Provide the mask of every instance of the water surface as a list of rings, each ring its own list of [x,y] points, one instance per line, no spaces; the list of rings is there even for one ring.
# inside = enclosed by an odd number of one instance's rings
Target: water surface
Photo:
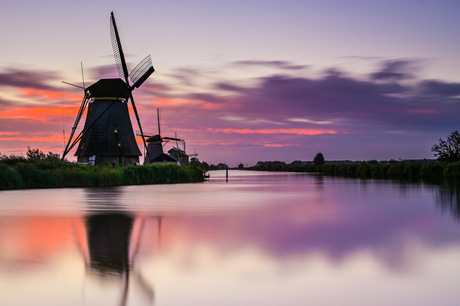
[[[214,171],[208,182],[193,184],[130,186],[108,188],[47,189],[0,191],[0,305],[420,305],[458,305],[460,301],[457,285],[460,278],[460,259],[459,188],[418,183],[408,184],[386,181],[326,178],[310,174],[230,171],[230,180],[225,182],[225,172]]]

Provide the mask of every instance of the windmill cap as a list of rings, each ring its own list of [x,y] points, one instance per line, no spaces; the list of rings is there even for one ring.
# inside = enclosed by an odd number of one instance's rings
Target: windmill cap
[[[155,135],[150,137],[145,141],[149,143],[154,142],[161,142],[161,136],[159,135]]]
[[[102,79],[98,81],[92,85],[87,88],[90,98],[99,98],[103,97],[114,98],[122,98],[126,100],[130,97],[131,90],[127,84],[121,79],[117,78],[118,79]]]

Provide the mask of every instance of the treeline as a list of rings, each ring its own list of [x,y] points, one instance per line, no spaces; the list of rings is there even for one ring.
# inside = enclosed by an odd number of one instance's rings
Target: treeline
[[[419,162],[395,161],[380,163],[376,161],[360,162],[350,162],[320,165],[315,166],[310,162],[305,162],[297,161],[290,164],[277,161],[270,161],[266,162],[258,162],[255,166],[248,168],[252,170],[273,171],[304,172],[318,172],[326,175],[337,176],[361,178],[396,179],[428,179],[451,178],[460,178],[460,162],[449,163],[436,161],[423,163]]]
[[[192,159],[191,157],[190,163],[191,165],[195,165],[206,171],[213,170],[224,170],[229,167],[228,166],[228,165],[224,163],[218,163],[217,165],[213,164],[207,164],[209,163],[202,161],[204,162],[199,161],[198,158],[193,157]]]
[[[106,166],[92,166],[66,162],[60,160],[58,155],[53,153],[45,154],[37,149],[28,149],[27,158],[19,156],[12,156],[0,155],[0,190],[11,189],[42,188],[85,187],[113,186],[128,185],[151,184],[162,184],[179,183],[200,182],[204,181],[203,170],[196,166],[181,166],[169,163],[154,164],[143,166],[118,167]]]

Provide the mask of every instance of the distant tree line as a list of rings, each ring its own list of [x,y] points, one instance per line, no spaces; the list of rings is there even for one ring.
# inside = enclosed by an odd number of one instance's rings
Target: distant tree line
[[[369,161],[335,161],[315,166],[313,162],[307,161],[295,161],[291,163],[287,163],[279,161],[259,161],[255,166],[244,168],[249,170],[268,171],[305,172],[315,172],[322,173],[326,175],[337,176],[361,178],[398,179],[402,179],[406,178],[411,179],[434,179],[446,177],[447,178],[460,178],[460,162],[452,163],[433,161],[419,161],[415,162],[411,161],[399,161],[393,160],[386,162],[379,162],[374,159]]]
[[[108,186],[152,184],[199,182],[204,181],[203,170],[196,166],[178,166],[177,164],[167,163],[152,164],[144,166],[116,167],[110,166],[93,166],[67,162],[60,159],[58,154],[54,154],[50,152],[46,154],[38,149],[34,149],[28,148],[26,157],[11,155],[9,156],[0,154],[0,189],[46,188]]]
[[[379,162],[377,160],[361,161],[326,161],[322,153],[317,153],[312,162],[296,160],[289,164],[281,161],[260,161],[254,166],[245,169],[268,171],[314,172],[318,172],[328,175],[349,177],[389,179],[428,179],[451,178],[460,178],[460,133],[455,131],[445,140],[439,138],[439,143],[432,146],[432,151],[437,159],[436,161],[423,160],[413,161],[398,161],[394,160]]]
[[[193,165],[197,166],[206,171],[213,170],[224,170],[229,167],[228,166],[228,165],[224,163],[218,163],[217,165],[211,164],[206,163],[208,162],[202,162],[197,158],[193,157],[195,158],[191,158],[190,164]]]

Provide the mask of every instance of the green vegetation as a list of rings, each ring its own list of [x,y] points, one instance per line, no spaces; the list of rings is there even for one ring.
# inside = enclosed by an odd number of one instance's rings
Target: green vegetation
[[[454,131],[448,136],[447,140],[439,139],[439,144],[435,144],[431,149],[434,154],[438,159],[439,161],[452,162],[460,162],[460,134],[458,131]]]
[[[38,149],[31,149],[29,148],[27,152],[27,158],[19,156],[12,156],[0,155],[0,189],[51,188],[107,186],[131,185],[146,184],[160,184],[202,182],[204,178],[202,169],[196,166],[181,166],[169,163],[162,163],[143,166],[118,167],[106,166],[102,167],[98,166],[83,165],[61,161],[58,155],[51,153],[45,154]]]
[[[277,161],[272,161],[258,162],[256,166],[251,167],[246,169],[254,170],[269,171],[304,172],[318,172],[326,175],[335,176],[361,178],[392,179],[423,179],[460,178],[460,162],[451,163],[434,161],[418,162],[399,161],[379,162],[372,160],[371,161],[355,162],[348,161],[338,162],[316,166],[309,162],[304,162],[296,161],[290,164]]]
[[[212,164],[210,165],[206,162],[202,162],[197,159],[199,158],[194,157],[192,159],[191,157],[190,164],[193,165],[197,166],[200,168],[206,171],[211,170],[224,170],[229,167],[228,166],[228,165],[224,163],[220,163],[216,165]]]

